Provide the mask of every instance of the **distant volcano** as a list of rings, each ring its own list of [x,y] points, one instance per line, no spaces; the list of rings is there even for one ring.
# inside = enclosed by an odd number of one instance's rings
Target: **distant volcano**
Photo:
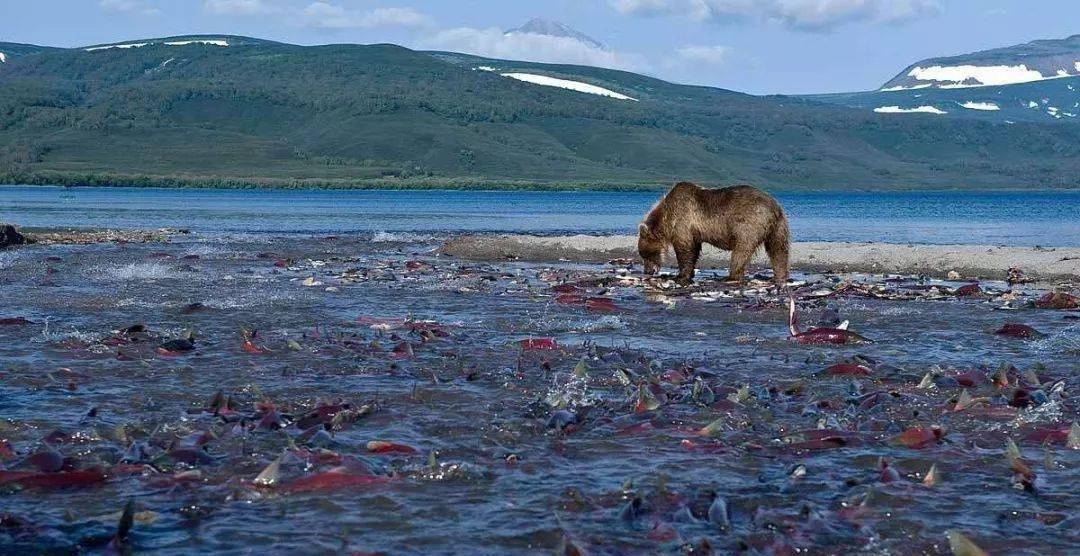
[[[521,34],[525,33],[558,37],[570,38],[578,41],[597,49],[607,50],[607,46],[583,33],[558,22],[539,18],[534,18],[523,25],[505,32],[506,35]]]

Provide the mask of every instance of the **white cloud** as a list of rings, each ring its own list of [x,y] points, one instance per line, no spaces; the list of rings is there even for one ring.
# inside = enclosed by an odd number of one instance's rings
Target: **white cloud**
[[[270,7],[262,0],[204,0],[204,8],[211,13],[223,15],[255,15],[265,13],[271,11]]]
[[[706,0],[609,0],[609,4],[618,11],[625,14],[648,15],[687,15],[695,19],[706,19],[709,14],[709,8]]]
[[[680,58],[689,62],[713,65],[720,65],[726,62],[731,50],[728,46],[716,45],[709,46],[701,45],[690,45],[678,49],[677,53]]]
[[[694,19],[721,21],[744,18],[776,23],[795,29],[814,31],[826,30],[845,23],[866,22],[898,22],[939,14],[942,10],[944,0],[609,0],[609,4],[616,10],[626,14],[655,15],[688,15]]]
[[[99,0],[98,4],[103,9],[109,11],[132,13],[136,13],[146,15],[155,15],[161,12],[159,9],[143,0]]]
[[[502,30],[495,28],[479,29],[463,27],[441,31],[424,43],[423,47],[465,53],[494,58],[551,63],[563,63],[642,71],[647,70],[647,65],[641,56],[626,55],[613,51],[595,47],[569,37],[561,37],[531,33],[519,33],[505,34]]]
[[[433,20],[428,16],[414,9],[393,7],[385,8],[378,8],[366,11],[353,11],[325,1],[316,1],[307,6],[302,13],[306,24],[313,27],[336,29],[385,27],[425,27],[433,24]]]

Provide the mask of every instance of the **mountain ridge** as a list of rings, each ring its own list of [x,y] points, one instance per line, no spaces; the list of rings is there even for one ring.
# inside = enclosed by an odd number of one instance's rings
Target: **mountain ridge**
[[[0,171],[7,181],[86,183],[380,187],[661,187],[681,178],[716,184],[750,182],[776,188],[1017,187],[1075,187],[1080,181],[1080,128],[1029,124],[1009,126],[920,115],[888,117],[799,97],[760,97],[715,88],[681,85],[627,72],[592,67],[497,60],[461,54],[416,51],[394,45],[340,45],[300,46],[253,39],[224,46],[189,41],[233,36],[202,34],[139,40],[150,44],[132,48],[40,50],[0,65]],[[610,90],[638,100],[623,100],[564,88],[565,82]],[[532,83],[503,75],[512,73],[537,77]]]
[[[995,48],[958,55],[928,58],[912,64],[881,86],[881,90],[922,87],[945,88],[957,88],[1005,85],[1071,76],[1080,76],[1080,33],[1061,39],[1041,39],[1022,44]]]

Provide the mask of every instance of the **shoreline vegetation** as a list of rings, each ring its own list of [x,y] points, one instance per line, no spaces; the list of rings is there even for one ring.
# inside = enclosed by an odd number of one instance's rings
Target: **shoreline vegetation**
[[[339,190],[547,191],[661,192],[669,189],[674,181],[599,180],[545,180],[454,177],[362,178],[290,178],[92,173],[14,172],[0,174],[0,185],[71,187],[118,187],[141,188],[210,189]],[[964,191],[1080,191],[1080,185],[1048,185],[1038,188],[1005,185],[985,187],[958,186],[945,188],[939,184],[928,185],[884,186],[817,185],[813,186],[763,186],[765,190],[785,192],[838,191],[864,192],[871,191],[891,192]],[[711,187],[734,185],[737,182],[716,184],[701,179],[700,184]]]

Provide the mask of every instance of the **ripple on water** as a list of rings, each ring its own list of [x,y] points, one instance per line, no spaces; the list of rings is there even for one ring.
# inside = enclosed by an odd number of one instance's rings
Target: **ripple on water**
[[[1037,352],[1059,354],[1063,353],[1080,354],[1080,325],[1075,324],[1052,333],[1045,337],[1030,342],[1030,347]]]

